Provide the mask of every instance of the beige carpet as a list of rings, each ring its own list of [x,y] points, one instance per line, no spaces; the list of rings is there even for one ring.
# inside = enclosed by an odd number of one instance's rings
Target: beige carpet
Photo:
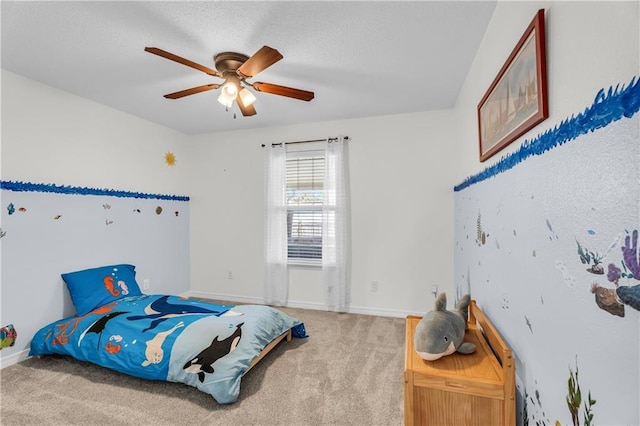
[[[242,379],[239,401],[230,405],[220,405],[209,395],[183,384],[148,381],[127,376],[94,365],[56,356],[28,360],[0,371],[0,424],[5,425],[303,425],[403,425],[404,319],[287,308],[281,308],[284,312],[303,321],[310,337],[281,343]]]

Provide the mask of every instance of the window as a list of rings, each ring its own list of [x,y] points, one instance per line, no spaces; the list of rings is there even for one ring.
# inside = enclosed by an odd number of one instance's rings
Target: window
[[[288,258],[290,262],[298,263],[319,264],[322,258],[322,223],[323,189],[325,160],[323,151],[288,152],[286,163],[287,230]]]
[[[346,136],[324,140],[302,141],[296,143],[315,143],[301,147],[286,147],[287,143],[273,143],[265,152],[265,262],[264,299],[266,304],[287,305],[289,287],[288,278],[289,265],[306,265],[321,269],[325,298],[328,309],[346,313],[350,303],[350,285],[347,267],[350,255],[349,234],[349,215],[347,165],[345,147]]]

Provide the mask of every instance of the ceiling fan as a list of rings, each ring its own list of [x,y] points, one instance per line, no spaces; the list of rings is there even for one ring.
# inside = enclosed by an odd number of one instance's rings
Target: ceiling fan
[[[188,66],[212,76],[224,79],[221,84],[213,83],[195,87],[164,95],[168,99],[177,99],[182,97],[215,89],[222,88],[218,101],[229,109],[236,101],[243,116],[251,116],[257,114],[253,104],[257,98],[245,87],[250,87],[259,92],[268,93],[310,102],[314,97],[314,92],[263,82],[250,82],[246,80],[251,78],[283,58],[279,51],[268,46],[264,46],[250,57],[244,54],[233,52],[224,52],[214,55],[215,70],[155,47],[145,47],[145,51]]]

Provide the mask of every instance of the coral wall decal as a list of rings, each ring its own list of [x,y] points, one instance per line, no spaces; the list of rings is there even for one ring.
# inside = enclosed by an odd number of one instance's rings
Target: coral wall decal
[[[8,326],[0,328],[0,349],[9,347],[14,346],[17,338],[17,332],[13,324],[6,325]]]
[[[625,313],[624,309],[626,305],[640,311],[640,284],[630,285],[629,280],[633,279],[640,280],[640,254],[638,251],[638,230],[634,230],[630,235],[627,231],[624,244],[621,248],[622,256],[621,264],[622,268],[617,267],[616,263],[609,263],[607,269],[607,280],[615,286],[612,288],[602,286],[595,282],[591,285],[591,291],[595,296],[596,304],[602,309],[615,316],[624,317]],[[615,246],[620,238],[620,235],[610,247],[608,253]],[[589,257],[589,254],[580,254],[581,260],[584,264],[584,256]],[[625,278],[626,284],[620,281]]]
[[[638,241],[638,230],[633,230],[631,237],[631,241],[629,234],[625,238],[625,244],[621,248],[623,254],[623,258],[625,266],[631,271],[632,276],[640,280],[640,255],[638,252],[637,239]]]
[[[631,236],[627,235],[625,238],[625,243],[621,248],[623,256],[623,264],[632,274],[626,274],[626,277],[640,280],[640,254],[638,251],[638,230],[634,230]],[[640,284],[632,286],[617,286],[616,293],[621,302],[632,307],[633,308],[640,311]]]
[[[591,261],[593,264],[586,270],[592,273],[599,275],[604,274],[604,270],[601,264],[604,256],[600,253],[591,251],[581,245],[579,241],[576,240],[577,246],[577,251],[581,262],[586,265],[590,265]]]

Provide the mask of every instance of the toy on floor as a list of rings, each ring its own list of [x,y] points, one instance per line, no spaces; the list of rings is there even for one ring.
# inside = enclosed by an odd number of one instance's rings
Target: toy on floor
[[[419,356],[428,361],[433,361],[456,352],[467,354],[473,353],[476,348],[474,343],[463,342],[468,318],[468,308],[471,299],[469,294],[464,295],[457,304],[455,311],[446,311],[446,293],[440,293],[435,302],[434,309],[426,314],[417,324],[414,337],[414,347]]]

